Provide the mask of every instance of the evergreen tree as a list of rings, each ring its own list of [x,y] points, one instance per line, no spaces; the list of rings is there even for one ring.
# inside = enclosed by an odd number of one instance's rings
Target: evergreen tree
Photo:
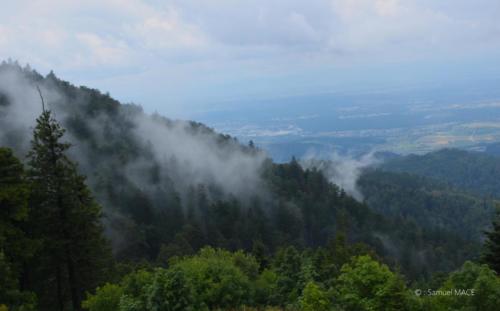
[[[93,199],[85,183],[85,177],[78,174],[76,164],[69,159],[66,154],[70,144],[60,142],[65,131],[52,116],[50,111],[44,111],[37,120],[32,143],[32,148],[28,155],[30,168],[29,173],[32,189],[32,196],[31,200],[33,233],[41,238],[43,245],[43,250],[38,261],[40,263],[36,278],[39,282],[36,290],[44,293],[45,301],[41,302],[42,307],[61,310],[65,310],[67,302],[71,300],[71,308],[79,311],[83,293],[87,290],[94,288],[105,275],[104,270],[110,253],[102,234],[102,228],[100,224],[100,208]],[[57,301],[52,301],[50,297],[56,297]]]
[[[26,237],[21,227],[22,223],[28,218],[28,201],[29,191],[24,176],[24,170],[23,166],[18,159],[14,157],[11,150],[6,148],[0,148],[0,251],[4,251],[12,262],[17,261],[17,265],[22,262],[21,258],[26,254]],[[17,271],[21,267],[17,267]]]
[[[500,207],[497,207],[497,214],[496,218],[493,222],[492,230],[490,232],[486,232],[487,239],[484,245],[485,249],[483,255],[483,261],[490,266],[490,268],[494,270],[500,275]]]
[[[26,287],[25,272],[24,274],[25,265],[28,259],[33,256],[34,246],[33,241],[28,238],[23,228],[29,216],[28,209],[28,204],[29,190],[25,180],[23,164],[13,155],[11,150],[6,148],[0,148],[0,304],[5,303],[11,308],[15,308],[22,307],[25,311],[34,307],[34,296],[30,293],[22,290]]]
[[[290,246],[285,249],[281,249],[277,254],[274,264],[273,264],[278,275],[278,287],[279,295],[282,300],[281,303],[284,304],[295,301],[299,297],[301,289],[299,284],[300,280],[300,274],[302,266],[302,259],[300,254],[294,246]]]

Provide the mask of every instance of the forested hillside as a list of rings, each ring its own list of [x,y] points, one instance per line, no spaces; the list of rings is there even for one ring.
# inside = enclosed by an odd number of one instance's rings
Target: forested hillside
[[[405,175],[365,176],[361,183],[368,204],[355,200],[314,168],[305,169],[294,159],[290,163],[275,164],[251,143],[247,146],[226,135],[219,134],[199,123],[171,120],[158,115],[146,116],[138,106],[121,104],[107,95],[85,87],[77,87],[59,79],[52,73],[44,77],[29,68],[22,68],[14,62],[0,65],[0,189],[0,265],[1,277],[0,304],[15,310],[175,310],[231,310],[247,306],[257,308],[272,307],[293,310],[329,310],[336,308],[347,310],[428,310],[430,306],[454,306],[454,301],[416,297],[408,288],[420,282],[436,289],[457,286],[484,288],[487,297],[479,301],[471,300],[463,305],[475,307],[494,305],[500,298],[498,279],[493,271],[476,263],[466,263],[458,272],[426,284],[434,273],[458,269],[467,259],[477,259],[480,252],[480,232],[473,230],[460,232],[463,225],[483,226],[492,204],[445,187]],[[495,253],[496,241],[492,233],[490,250]],[[467,215],[466,219],[457,219],[456,212]],[[460,277],[468,274],[467,285]],[[40,94],[46,104],[42,108]]]
[[[388,161],[382,165],[381,169],[398,172],[405,172],[428,177],[443,181],[451,185],[464,191],[475,193],[480,195],[499,198],[500,192],[500,157],[494,156],[487,153],[473,152],[455,149],[444,149],[423,155],[412,155],[396,158]]]
[[[377,169],[371,169],[364,172],[358,183],[364,196],[364,202],[372,209],[384,215],[396,217],[410,221],[427,230],[438,230],[452,233],[466,240],[479,242],[483,237],[483,231],[489,228],[494,213],[495,205],[500,202],[453,188],[446,184],[426,177],[404,173],[387,172]]]

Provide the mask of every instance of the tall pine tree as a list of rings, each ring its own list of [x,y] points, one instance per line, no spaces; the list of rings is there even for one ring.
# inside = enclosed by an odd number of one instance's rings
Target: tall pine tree
[[[31,150],[28,155],[30,168],[28,176],[31,182],[32,192],[31,202],[33,234],[41,239],[44,248],[38,259],[35,279],[39,282],[36,290],[40,299],[40,307],[49,310],[80,310],[84,291],[93,289],[106,274],[105,269],[111,257],[100,222],[100,207],[94,200],[85,183],[85,177],[78,174],[76,164],[69,159],[66,154],[71,145],[60,141],[65,131],[52,116],[50,111],[45,109],[37,121],[32,142]]]

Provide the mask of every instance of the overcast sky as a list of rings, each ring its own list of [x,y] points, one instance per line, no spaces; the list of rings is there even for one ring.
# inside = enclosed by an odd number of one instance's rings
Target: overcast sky
[[[174,1],[102,0],[73,1],[69,0],[0,0],[0,59],[13,58],[30,65],[45,75],[51,68],[61,78],[100,89],[123,101],[132,101],[143,105],[146,110],[170,114],[189,115],[186,111],[208,109],[211,102],[329,92],[354,92],[370,89],[459,82],[472,82],[500,74],[500,0],[473,0],[334,0],[284,1],[262,0],[245,1],[229,0],[184,0]]]

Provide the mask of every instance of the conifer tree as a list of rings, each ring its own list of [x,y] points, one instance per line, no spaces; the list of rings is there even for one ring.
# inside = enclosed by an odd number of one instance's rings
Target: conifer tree
[[[12,264],[16,265],[15,270],[20,272],[22,259],[27,252],[27,243],[25,234],[21,228],[22,224],[28,217],[28,199],[29,191],[24,178],[24,168],[20,161],[13,155],[11,150],[6,148],[0,148],[0,251],[5,254]]]
[[[25,178],[25,174],[23,166],[19,160],[15,157],[10,149],[4,148],[0,148],[0,305],[5,304],[12,309],[35,310],[35,296],[25,290],[27,283],[24,277],[25,273],[24,269],[26,263],[33,255],[35,248],[33,241],[29,239],[23,228],[29,216],[28,204],[29,190]]]
[[[52,116],[50,111],[45,109],[37,121],[32,142],[31,150],[28,155],[30,168],[29,173],[32,189],[31,207],[34,234],[42,239],[43,251],[40,255],[40,267],[36,278],[42,282],[38,286],[38,291],[44,291],[43,297],[56,297],[57,301],[42,301],[40,305],[52,309],[64,310],[70,300],[72,310],[79,310],[84,291],[93,289],[104,275],[103,271],[110,254],[103,236],[102,228],[100,224],[100,208],[93,199],[85,183],[85,177],[78,174],[76,164],[69,159],[66,154],[70,144],[61,141],[65,131]]]

